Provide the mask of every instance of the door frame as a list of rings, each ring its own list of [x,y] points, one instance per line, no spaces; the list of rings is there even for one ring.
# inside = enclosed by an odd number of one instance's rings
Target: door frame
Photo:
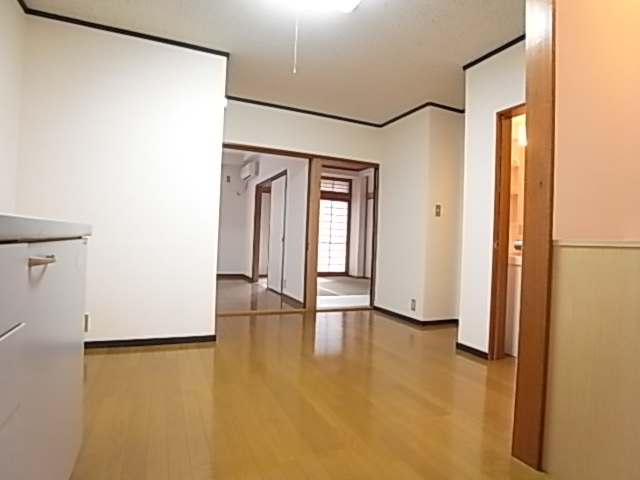
[[[260,258],[262,226],[262,195],[271,191],[272,182],[284,177],[285,181],[285,190],[284,213],[282,246],[283,250],[281,265],[281,283],[280,288],[281,292],[275,292],[284,296],[284,254],[286,246],[286,228],[287,224],[286,217],[287,212],[286,201],[288,194],[288,173],[286,169],[257,184],[254,193],[254,212],[253,231],[252,254],[252,270],[251,279],[253,283],[258,282],[260,277]]]
[[[375,302],[375,289],[377,273],[376,265],[377,253],[379,174],[380,165],[376,163],[323,157],[319,158],[315,157],[310,159],[307,220],[307,256],[305,268],[306,272],[305,304],[308,310],[317,311],[318,252],[319,248],[319,223],[322,171],[323,167],[359,171],[370,169],[374,169],[374,196],[372,262],[370,285],[370,305],[366,309],[373,309]],[[347,307],[339,310],[353,310]],[[361,310],[361,307],[354,309]]]
[[[526,0],[526,91],[527,113],[527,160],[525,166],[525,206],[523,263],[520,329],[512,443],[512,455],[537,470],[542,470],[545,434],[545,423],[552,295],[554,198],[555,140],[555,121],[556,99],[555,86],[556,68],[555,57],[556,35],[555,30],[556,0]]]
[[[496,154],[494,208],[494,225],[491,292],[491,298],[488,360],[502,360],[506,356],[505,344],[508,285],[510,219],[512,152],[512,119],[526,113],[526,107],[524,103],[501,111],[496,114]]]
[[[240,143],[224,142],[223,149],[283,156],[304,159],[308,161],[308,185],[306,235],[305,280],[303,308],[266,312],[269,313],[294,314],[302,311],[313,312],[317,311],[317,277],[319,230],[319,217],[321,174],[323,166],[330,168],[340,168],[350,170],[374,169],[374,210],[373,221],[374,225],[372,255],[371,296],[371,304],[369,308],[373,308],[375,299],[377,246],[379,178],[380,164],[366,161],[323,155],[316,155],[311,153],[266,147]],[[236,316],[245,315],[244,311],[232,314]],[[260,311],[251,311],[252,315],[265,313]],[[222,316],[232,316],[223,313]]]

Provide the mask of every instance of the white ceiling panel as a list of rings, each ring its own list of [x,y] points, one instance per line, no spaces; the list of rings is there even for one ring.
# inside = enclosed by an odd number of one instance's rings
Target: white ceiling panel
[[[463,65],[524,33],[524,0],[366,0],[352,13],[300,13],[298,74],[292,73],[295,13],[270,0],[26,0],[30,8],[230,52],[228,95],[236,96],[379,123],[428,101],[459,107],[464,106],[464,84]]]

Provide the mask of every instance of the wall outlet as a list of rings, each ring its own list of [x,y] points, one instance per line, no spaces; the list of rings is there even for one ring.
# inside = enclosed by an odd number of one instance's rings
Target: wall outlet
[[[416,311],[416,301],[415,299],[411,299],[411,311]]]
[[[231,182],[231,176],[227,176],[226,178],[226,182],[229,183]]]
[[[84,316],[84,332],[87,333],[89,332],[90,318],[89,314],[87,312]]]
[[[441,217],[442,215],[442,206],[439,204],[438,203],[435,207],[435,216],[437,217]]]

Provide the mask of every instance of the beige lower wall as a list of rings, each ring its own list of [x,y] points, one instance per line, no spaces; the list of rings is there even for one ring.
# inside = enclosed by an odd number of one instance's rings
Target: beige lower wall
[[[549,384],[545,452],[545,470],[562,480],[627,480],[640,479],[640,243],[601,245],[557,244],[555,248]]]

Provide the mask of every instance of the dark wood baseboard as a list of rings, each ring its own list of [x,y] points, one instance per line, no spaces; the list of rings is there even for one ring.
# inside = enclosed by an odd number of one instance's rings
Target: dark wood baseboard
[[[458,350],[486,360],[489,358],[488,353],[482,351],[470,346],[456,342],[456,349]]]
[[[217,274],[217,279],[220,280],[241,280],[245,281],[249,283],[253,283],[251,278],[249,276],[242,274]]]
[[[440,319],[429,321],[423,321],[395,312],[376,306],[374,306],[373,309],[378,312],[392,317],[398,319],[411,323],[415,325],[424,326],[453,325],[457,325],[459,321],[456,319]]]
[[[121,347],[131,347],[154,346],[171,345],[216,342],[216,335],[205,335],[203,336],[177,337],[159,338],[132,339],[97,341],[86,341],[84,345],[86,349],[108,348]]]

